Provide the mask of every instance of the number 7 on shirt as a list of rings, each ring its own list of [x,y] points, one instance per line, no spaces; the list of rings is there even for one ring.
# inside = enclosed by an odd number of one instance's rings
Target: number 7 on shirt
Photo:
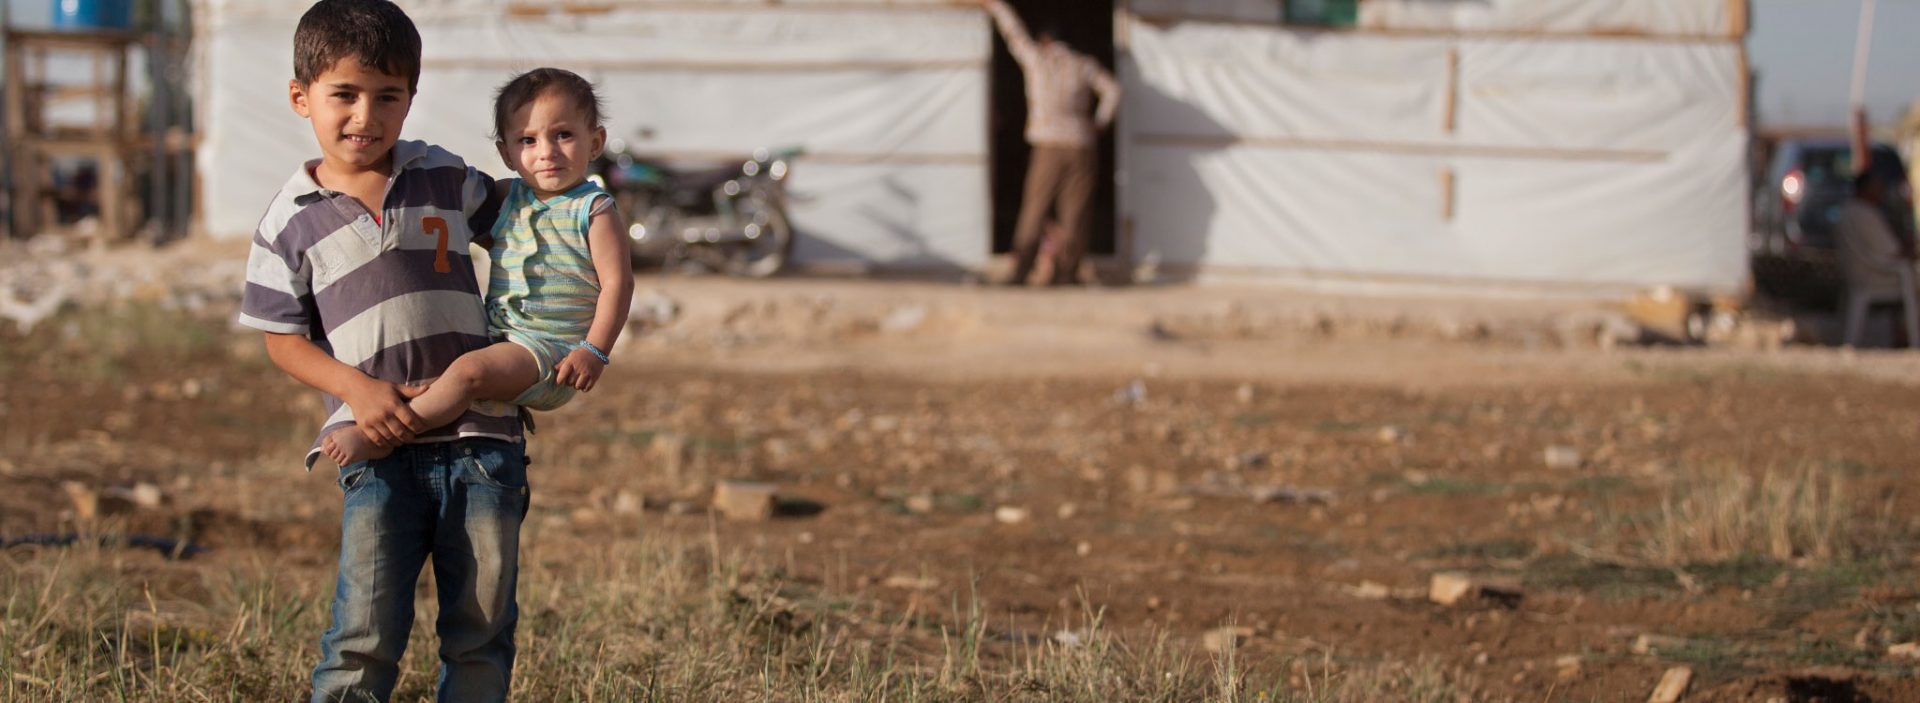
[[[448,273],[452,271],[448,255],[448,240],[450,231],[447,223],[443,218],[429,216],[421,220],[422,232],[427,236],[438,236],[434,262],[434,270],[438,273]]]

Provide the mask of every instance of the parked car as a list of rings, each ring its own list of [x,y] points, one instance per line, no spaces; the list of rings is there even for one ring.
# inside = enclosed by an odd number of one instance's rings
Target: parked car
[[[1846,138],[1791,138],[1781,140],[1775,147],[1755,194],[1749,246],[1756,283],[1769,294],[1815,304],[1828,304],[1836,300],[1841,283],[1834,236],[1840,208],[1852,195],[1853,157]],[[1886,204],[1887,216],[1911,247],[1915,230],[1912,189],[1903,160],[1893,146],[1874,143],[1869,167],[1889,180],[1894,197]]]

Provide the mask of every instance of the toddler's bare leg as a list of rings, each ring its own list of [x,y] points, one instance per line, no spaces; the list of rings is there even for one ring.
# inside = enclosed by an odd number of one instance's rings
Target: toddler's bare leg
[[[539,367],[531,352],[515,343],[503,342],[461,356],[423,393],[410,402],[410,406],[428,428],[438,428],[454,421],[476,400],[512,401],[539,380]]]
[[[366,437],[357,426],[347,426],[328,434],[322,441],[321,448],[322,452],[342,467],[363,461],[383,458],[392,453],[393,447],[382,447],[375,444]]]

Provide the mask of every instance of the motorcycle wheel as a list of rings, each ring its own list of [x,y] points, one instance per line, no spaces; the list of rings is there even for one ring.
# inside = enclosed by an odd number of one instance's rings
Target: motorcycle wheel
[[[772,276],[784,269],[791,255],[795,239],[790,222],[783,206],[777,202],[763,202],[758,204],[765,208],[768,220],[765,230],[759,237],[748,243],[730,247],[717,267],[719,271],[731,276],[749,278],[764,278]]]

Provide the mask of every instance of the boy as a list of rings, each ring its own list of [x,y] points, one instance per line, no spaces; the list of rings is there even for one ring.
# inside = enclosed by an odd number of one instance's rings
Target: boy
[[[489,344],[481,297],[467,250],[475,232],[488,233],[499,208],[490,179],[439,148],[398,139],[418,85],[420,36],[404,12],[387,0],[321,0],[302,17],[295,35],[295,77],[288,86],[292,109],[310,122],[323,157],[300,168],[275,197],[253,240],[240,323],[265,332],[268,355],[286,374],[325,393],[329,415],[319,435],[354,424],[374,443],[397,448],[388,457],[341,467],[338,482],[344,493],[342,544],[331,626],[322,638],[322,660],[313,673],[314,701],[389,699],[412,622],[416,577],[431,554],[440,603],[440,700],[505,700],[514,658],[518,535],[528,498],[520,419],[515,407],[482,403],[445,427],[424,427],[405,403],[462,354]],[[319,439],[305,457],[309,470],[318,454]]]

